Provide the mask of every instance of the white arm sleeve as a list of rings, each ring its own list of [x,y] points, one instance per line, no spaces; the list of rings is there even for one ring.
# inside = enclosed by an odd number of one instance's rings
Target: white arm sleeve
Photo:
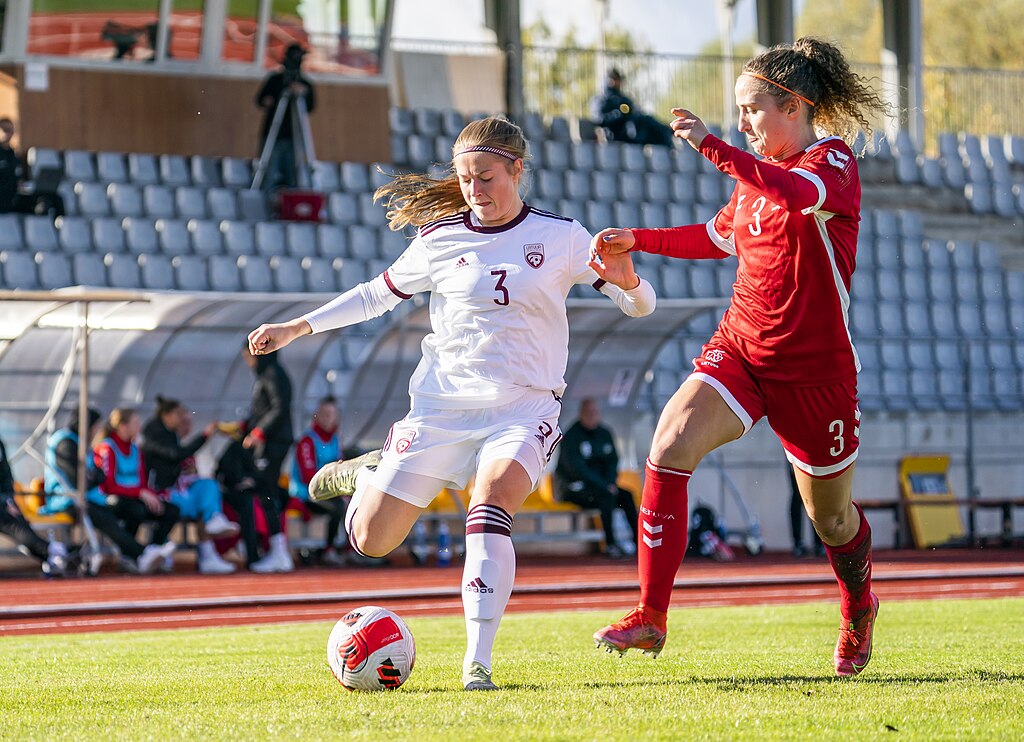
[[[639,285],[635,288],[627,291],[611,283],[605,283],[600,287],[599,291],[610,298],[626,316],[637,317],[645,316],[652,313],[656,306],[656,294],[652,285],[641,277]]]
[[[370,281],[358,285],[326,304],[302,316],[308,322],[314,334],[320,332],[352,325],[380,316],[396,307],[403,300],[389,288],[383,275],[380,275]]]

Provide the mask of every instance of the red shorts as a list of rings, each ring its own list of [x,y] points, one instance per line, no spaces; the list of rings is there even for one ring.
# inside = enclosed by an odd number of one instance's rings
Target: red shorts
[[[761,417],[765,417],[779,438],[791,463],[812,477],[833,478],[846,470],[856,460],[859,443],[860,414],[855,379],[826,385],[802,386],[788,382],[759,379],[726,341],[716,336],[703,347],[702,355],[693,360],[694,370],[690,377],[699,379],[715,388],[743,424],[745,434]]]

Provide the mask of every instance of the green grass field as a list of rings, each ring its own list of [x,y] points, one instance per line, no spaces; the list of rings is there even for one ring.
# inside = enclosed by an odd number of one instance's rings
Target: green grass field
[[[0,637],[0,739],[86,739],[416,739],[420,740],[617,739],[1024,739],[1024,599],[994,600],[883,603],[872,664],[861,678],[840,681],[832,676],[831,657],[837,622],[834,605],[812,604],[772,607],[675,610],[671,619],[669,646],[657,661],[633,653],[622,659],[594,649],[589,634],[616,615],[606,612],[508,615],[499,638],[494,679],[505,688],[499,693],[465,693],[458,684],[464,633],[462,618],[416,618],[409,622],[417,639],[418,661],[411,679],[397,692],[350,694],[339,686],[326,667],[325,644],[331,626],[326,623],[133,633]]]

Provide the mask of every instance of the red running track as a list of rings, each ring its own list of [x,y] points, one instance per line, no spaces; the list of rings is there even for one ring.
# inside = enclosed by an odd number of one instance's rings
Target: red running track
[[[405,615],[455,615],[461,613],[460,568],[383,567],[379,568],[310,569],[286,575],[238,575],[211,577],[183,574],[150,577],[106,576],[93,579],[50,581],[33,578],[0,580],[0,635],[164,629],[224,625],[333,620],[356,605],[380,603]],[[875,557],[874,589],[883,600],[1024,597],[1024,551],[878,552]],[[837,592],[830,569],[824,560],[795,560],[775,554],[723,564],[688,559],[677,578],[673,606],[701,606],[788,603],[835,600]],[[581,610],[604,609],[612,618],[635,603],[637,595],[634,563],[567,557],[561,560],[525,560],[518,568],[516,588],[509,605],[509,611]]]

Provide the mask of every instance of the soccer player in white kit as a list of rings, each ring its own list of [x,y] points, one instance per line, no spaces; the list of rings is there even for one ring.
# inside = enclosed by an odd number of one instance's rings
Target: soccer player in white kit
[[[424,508],[446,486],[464,487],[473,473],[477,474],[467,516],[463,598],[468,640],[462,679],[467,690],[491,690],[491,649],[514,582],[515,556],[511,535],[513,516],[538,483],[561,434],[557,427],[568,352],[566,297],[574,284],[590,283],[630,317],[651,314],[656,302],[652,285],[637,276],[627,252],[598,260],[590,252],[591,235],[577,221],[529,207],[520,196],[528,145],[519,127],[503,118],[488,118],[467,124],[453,146],[453,171],[442,179],[402,174],[375,194],[388,203],[391,228],[419,225],[419,232],[406,251],[383,274],[352,289],[326,305],[290,322],[262,326],[248,336],[254,355],[278,350],[302,335],[351,325],[381,315],[418,292],[430,291],[431,331],[422,342],[423,356],[410,381],[411,411],[391,428],[376,469],[361,468],[345,523],[353,548],[369,556],[384,556],[402,543]],[[314,500],[346,493],[352,483],[343,464],[324,467],[309,485]]]

